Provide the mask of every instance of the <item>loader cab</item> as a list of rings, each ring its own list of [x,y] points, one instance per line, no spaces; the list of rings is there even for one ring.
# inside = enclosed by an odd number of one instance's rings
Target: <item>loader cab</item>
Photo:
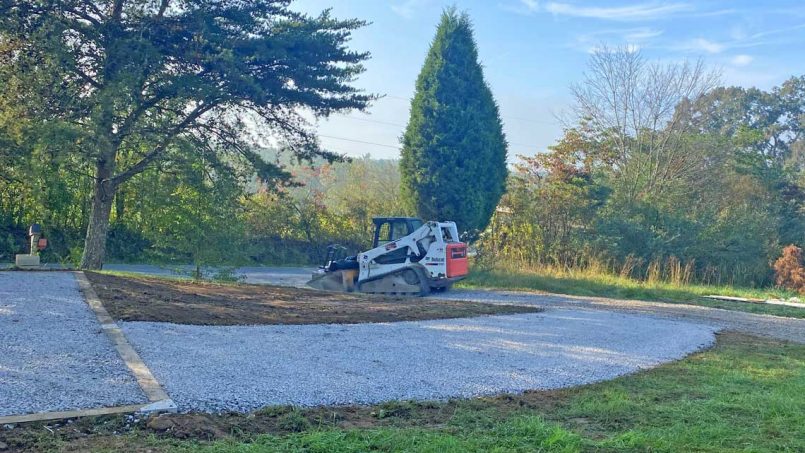
[[[421,219],[408,217],[374,217],[373,222],[375,228],[372,249],[390,242],[395,241],[412,233],[421,227],[424,223]]]

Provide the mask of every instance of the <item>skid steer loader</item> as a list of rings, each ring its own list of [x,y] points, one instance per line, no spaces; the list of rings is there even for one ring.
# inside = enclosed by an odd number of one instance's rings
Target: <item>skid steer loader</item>
[[[468,274],[467,245],[459,241],[458,231],[455,222],[424,222],[420,219],[404,217],[378,217],[373,219],[374,229],[373,248],[357,255],[343,258],[338,256],[344,249],[330,245],[324,265],[317,270],[307,284],[313,288],[332,291],[353,291],[380,294],[425,296],[432,291],[443,291]]]

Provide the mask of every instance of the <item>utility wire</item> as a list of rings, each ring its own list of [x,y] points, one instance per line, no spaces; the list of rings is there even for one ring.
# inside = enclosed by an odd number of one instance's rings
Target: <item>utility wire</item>
[[[337,117],[340,118],[355,120],[391,126],[400,127],[404,128],[406,126],[401,124],[364,118],[356,117],[349,115],[343,115]],[[507,142],[511,145],[521,146],[529,148],[531,147],[535,147],[535,145],[515,142]],[[384,146],[392,146],[390,145],[381,145]],[[346,138],[342,140],[347,140]]]
[[[377,146],[395,149],[398,150],[402,149],[400,145],[393,145],[373,142],[353,139],[343,137],[339,137],[327,135],[319,134],[319,137],[343,141],[356,143]],[[532,145],[520,145],[525,146],[532,147]],[[342,150],[338,152],[343,152]]]
[[[514,119],[515,120],[539,124],[560,125],[560,123],[553,121],[546,121],[534,120],[521,117],[506,115],[501,115],[502,118]],[[392,95],[386,95],[383,97],[400,100],[406,101],[410,101],[410,98]]]
[[[338,140],[358,143],[378,146],[392,148],[396,149],[400,149],[400,145],[392,145],[366,141],[352,139],[340,137],[319,134],[318,133],[319,137],[323,137]]]
[[[343,118],[361,121],[379,124],[391,126],[404,128],[406,126],[401,124],[397,123],[382,121],[365,118],[357,117],[349,115],[339,115],[335,118]]]

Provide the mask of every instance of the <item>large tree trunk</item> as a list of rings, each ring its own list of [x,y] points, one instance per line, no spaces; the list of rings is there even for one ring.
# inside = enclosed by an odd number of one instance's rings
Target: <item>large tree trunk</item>
[[[109,224],[109,220],[116,188],[109,180],[113,172],[112,166],[99,161],[97,171],[92,203],[86,235],[84,249],[80,266],[84,270],[97,270],[102,268],[105,256],[107,235]]]

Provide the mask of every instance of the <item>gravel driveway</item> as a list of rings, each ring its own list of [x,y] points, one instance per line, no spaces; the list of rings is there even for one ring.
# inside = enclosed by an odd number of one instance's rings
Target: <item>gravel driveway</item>
[[[577,385],[611,378],[682,357],[714,342],[714,332],[722,328],[805,343],[805,321],[686,305],[576,297],[507,291],[455,290],[435,297],[498,303],[538,305],[547,308],[544,313],[447,320],[378,324],[279,326],[197,326],[142,322],[120,322],[123,332],[182,411],[244,411],[274,404],[306,405],[368,403],[399,399],[427,399],[470,396]],[[0,272],[0,415],[142,403],[145,398],[82,299],[72,273]],[[239,270],[252,282],[299,286],[308,271],[303,269],[252,268]],[[153,269],[145,265],[139,272],[150,273]]]
[[[305,268],[299,267],[239,267],[234,270],[234,274],[240,277],[245,283],[256,284],[266,284],[297,287],[307,287],[305,283],[309,280],[316,267]],[[104,270],[118,271],[150,275],[173,276],[189,276],[195,268],[189,265],[165,266],[138,264],[105,264]],[[207,267],[202,271],[208,274],[214,273],[216,269]]]
[[[147,400],[104,333],[102,332],[95,316],[83,300],[73,274],[64,272],[0,272],[0,416],[143,403]]]
[[[805,343],[805,319],[790,318],[750,313],[692,305],[603,298],[580,297],[512,291],[492,290],[474,290],[454,289],[447,293],[431,295],[435,298],[509,304],[523,304],[543,307],[547,309],[561,308],[594,312],[610,311],[651,316],[657,318],[673,319],[719,327],[725,330],[729,330],[781,340]]]
[[[714,342],[714,327],[624,314],[556,309],[546,313],[432,321],[347,325],[266,326],[197,326],[147,322],[123,322],[120,327],[182,411],[245,411],[269,405],[305,405],[369,403],[402,399],[439,399],[571,386],[608,379],[682,357]]]

